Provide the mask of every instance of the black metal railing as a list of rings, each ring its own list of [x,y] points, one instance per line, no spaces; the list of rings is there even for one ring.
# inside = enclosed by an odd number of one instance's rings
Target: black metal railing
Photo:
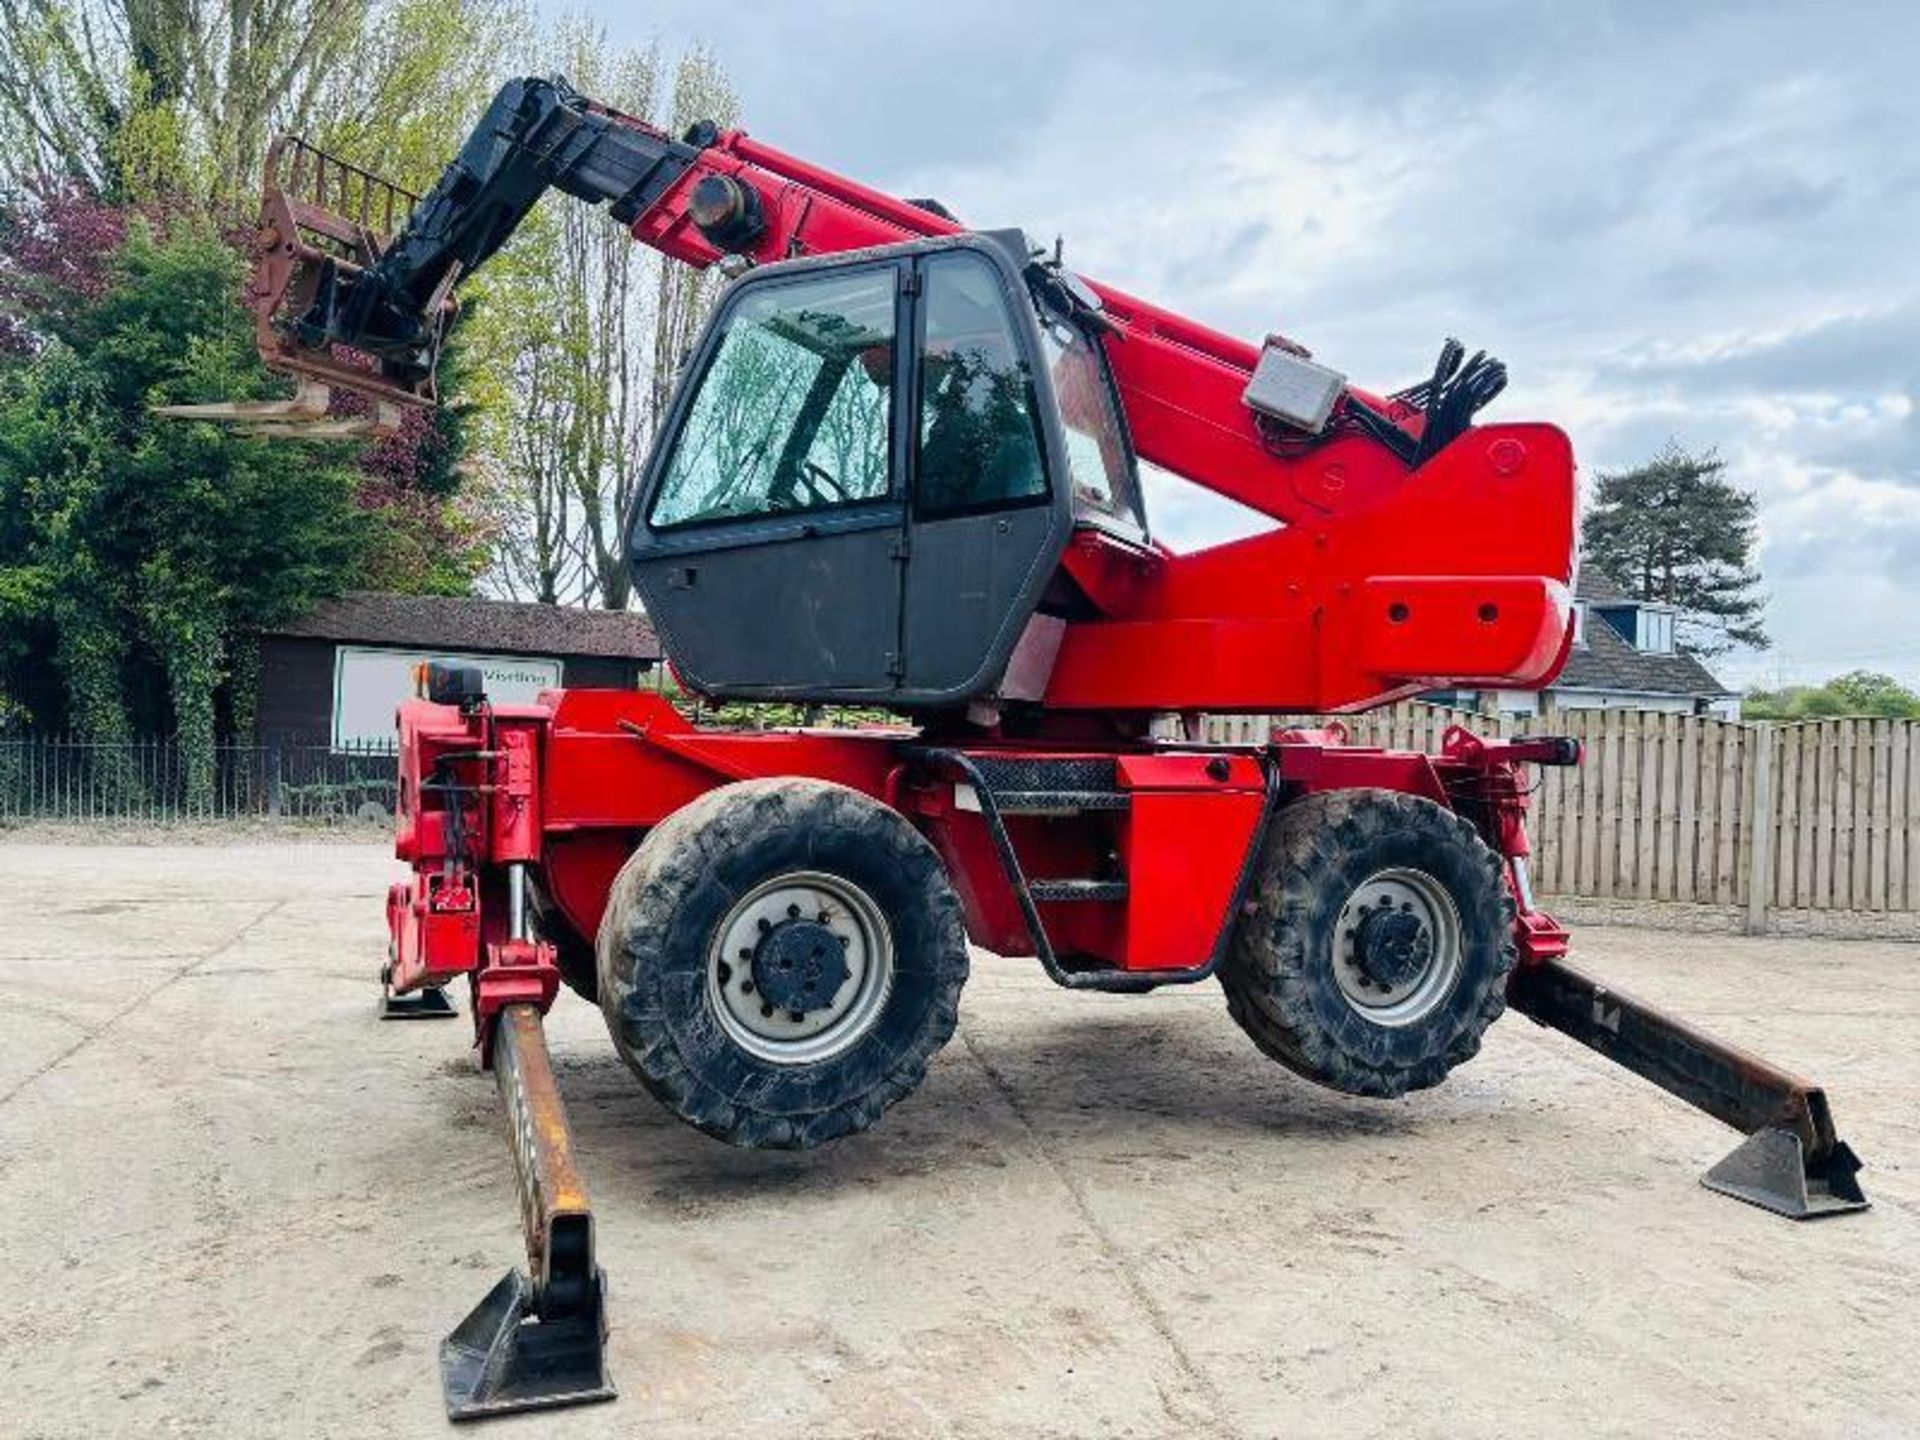
[[[139,737],[118,742],[29,732],[0,732],[0,821],[107,821],[164,823],[250,819],[278,819],[331,823],[390,820],[396,796],[396,763],[392,744],[358,742],[339,745],[304,737],[270,738],[256,742],[222,741],[197,755],[175,737]]]

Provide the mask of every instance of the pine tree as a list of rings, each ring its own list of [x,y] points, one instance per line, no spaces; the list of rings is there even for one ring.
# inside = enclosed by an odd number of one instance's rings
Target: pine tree
[[[1680,648],[1698,655],[1718,655],[1738,644],[1764,650],[1770,643],[1761,621],[1766,602],[1752,558],[1757,536],[1757,499],[1726,479],[1727,463],[1711,450],[1696,454],[1672,443],[1649,463],[1627,470],[1602,473],[1582,528],[1584,558],[1641,600],[1672,605],[1679,612],[1676,634]]]

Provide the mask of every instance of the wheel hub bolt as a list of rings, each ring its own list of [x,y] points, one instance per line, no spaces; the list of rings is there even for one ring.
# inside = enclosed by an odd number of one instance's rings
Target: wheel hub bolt
[[[1397,910],[1385,902],[1378,910],[1365,913],[1354,934],[1355,958],[1365,980],[1385,991],[1408,984],[1419,976],[1432,958],[1433,938],[1420,919],[1409,910]]]
[[[798,905],[790,907],[795,916],[772,927],[755,947],[752,966],[755,983],[770,1007],[799,1018],[834,997],[851,976],[844,939],[815,920],[798,918]]]

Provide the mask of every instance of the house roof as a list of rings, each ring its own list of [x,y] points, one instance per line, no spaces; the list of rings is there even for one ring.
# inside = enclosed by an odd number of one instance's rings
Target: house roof
[[[1737,693],[1720,684],[1697,657],[1683,653],[1661,654],[1643,652],[1633,647],[1607,621],[1590,614],[1584,626],[1584,644],[1574,646],[1560,675],[1549,688],[1553,690],[1607,691],[1647,695],[1681,695],[1699,698],[1717,698]]]
[[[363,644],[549,656],[586,656],[644,660],[660,658],[658,636],[642,614],[460,597],[416,596],[358,590],[321,603],[297,621],[270,629],[269,634]]]
[[[1634,597],[1613,578],[1591,565],[1582,564],[1576,579],[1575,593],[1577,599],[1602,603],[1617,602],[1634,602]]]

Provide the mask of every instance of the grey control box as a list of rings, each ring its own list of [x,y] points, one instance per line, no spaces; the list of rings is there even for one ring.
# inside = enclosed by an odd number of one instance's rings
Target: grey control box
[[[1283,343],[1267,342],[1242,399],[1251,408],[1313,435],[1324,429],[1334,405],[1346,386],[1346,377],[1339,372],[1311,361]]]

